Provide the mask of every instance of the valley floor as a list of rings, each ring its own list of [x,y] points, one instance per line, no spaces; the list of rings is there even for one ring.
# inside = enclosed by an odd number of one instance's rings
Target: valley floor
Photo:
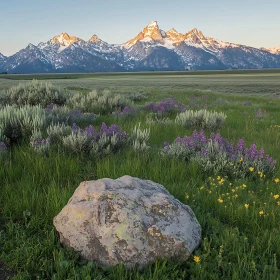
[[[107,125],[117,124],[124,131],[131,135],[135,126],[141,123],[141,128],[150,128],[149,151],[138,152],[128,146],[107,155],[96,157],[83,152],[70,152],[60,144],[52,145],[46,154],[40,154],[30,143],[30,138],[19,141],[2,158],[0,148],[0,180],[1,184],[0,209],[0,280],[9,275],[13,279],[42,279],[63,280],[67,279],[162,280],[219,280],[260,279],[275,280],[280,279],[280,152],[280,71],[233,73],[214,73],[180,74],[176,73],[110,74],[33,75],[18,76],[14,75],[0,75],[0,98],[4,91],[20,82],[27,83],[33,78],[47,80],[56,86],[67,87],[71,94],[78,94],[88,96],[90,91],[108,89],[115,94],[120,94],[131,100],[130,108],[136,111],[131,115],[112,114],[111,111],[103,112],[94,120],[84,119],[77,122],[82,129],[90,124],[99,129],[104,121]],[[92,262],[83,261],[73,252],[62,247],[53,226],[53,217],[58,214],[81,182],[101,178],[118,178],[127,175],[152,180],[161,184],[175,197],[192,208],[202,228],[202,242],[189,259],[182,263],[160,260],[150,265],[143,270],[125,270],[122,266],[112,269],[100,269]],[[230,163],[225,170],[218,172],[205,171],[204,166],[196,162],[163,155],[164,142],[174,143],[175,138],[193,135],[195,128],[199,133],[201,126],[186,127],[175,123],[176,112],[158,111],[149,111],[145,106],[151,102],[155,104],[170,98],[184,104],[188,110],[202,110],[222,112],[228,116],[220,128],[203,130],[208,138],[213,131],[235,145],[243,138],[247,148],[255,143],[259,153],[261,148],[276,161],[275,171],[264,173],[269,167],[260,165],[246,166],[243,157]],[[234,170],[242,167],[244,172],[238,175]],[[16,271],[17,275],[9,274],[5,267],[12,271]],[[41,133],[46,136],[48,131],[44,128]],[[3,104],[0,104],[0,120],[2,112]]]

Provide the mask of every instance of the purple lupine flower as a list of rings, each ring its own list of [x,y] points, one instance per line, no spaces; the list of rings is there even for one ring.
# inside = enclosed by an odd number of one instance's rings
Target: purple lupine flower
[[[172,97],[173,98],[166,99],[161,101],[157,104],[155,104],[152,102],[151,102],[145,106],[145,109],[159,113],[170,112],[182,112],[186,110],[186,106],[181,103],[176,101],[176,99]]]
[[[109,127],[103,122],[99,131],[95,129],[94,128],[91,124],[84,129],[79,128],[75,123],[74,123],[72,127],[72,131],[74,134],[78,134],[78,133],[82,135],[87,136],[90,140],[95,141],[99,139],[100,139],[101,135],[105,134],[107,136],[111,136],[116,135],[119,139],[128,137],[127,136],[127,133],[122,131],[121,132],[121,128],[115,124],[113,124]]]
[[[88,125],[90,126],[86,127],[84,131],[86,135],[90,135],[94,134],[95,131],[93,126],[92,125]]]
[[[132,116],[136,114],[136,110],[132,108],[130,108],[127,106],[125,106],[121,112],[121,109],[118,110],[112,113],[115,115],[120,116]]]
[[[164,143],[164,147],[169,146],[169,143],[165,141]]]
[[[245,157],[251,160],[253,160],[257,158],[258,154],[257,147],[256,149],[256,144],[251,144],[250,148],[245,149]]]
[[[262,159],[264,156],[264,150],[262,147],[258,153],[258,158]]]
[[[256,144],[251,144],[250,148],[246,148],[245,144],[243,139],[239,139],[237,145],[235,146],[226,139],[221,137],[221,135],[212,133],[209,138],[206,137],[202,129],[199,133],[195,130],[191,136],[177,137],[174,142],[181,145],[186,147],[185,151],[189,156],[196,155],[201,157],[208,158],[211,154],[208,146],[208,142],[212,142],[218,145],[216,152],[219,153],[225,154],[229,162],[235,162],[239,164],[242,157],[244,161],[248,163],[244,165],[244,169],[249,164],[251,166],[257,165],[255,166],[259,168],[259,164],[262,164],[263,171],[269,173],[273,172],[276,162],[273,158],[266,155],[264,157],[264,149],[258,150]],[[167,153],[171,147],[164,142],[164,149]],[[207,159],[211,161],[216,160],[211,157],[211,158]],[[239,166],[240,169],[243,165]]]
[[[38,146],[40,144],[38,140],[35,140],[33,144],[34,146]]]
[[[79,127],[75,124],[77,123],[73,123],[72,128],[72,132],[75,134],[77,134],[79,130]]]

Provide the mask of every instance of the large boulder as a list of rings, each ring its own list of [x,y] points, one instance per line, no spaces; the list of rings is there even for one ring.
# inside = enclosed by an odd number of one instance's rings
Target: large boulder
[[[96,261],[99,265],[112,266],[123,263],[127,268],[136,267],[142,267],[157,258],[171,258],[183,261],[187,259],[201,241],[201,228],[193,212],[189,206],[183,204],[172,196],[163,186],[152,181],[135,178],[128,176],[124,176],[118,179],[104,179],[82,182],[76,190],[68,203],[54,219],[54,225],[60,236],[60,240],[63,245],[72,248],[87,260]]]

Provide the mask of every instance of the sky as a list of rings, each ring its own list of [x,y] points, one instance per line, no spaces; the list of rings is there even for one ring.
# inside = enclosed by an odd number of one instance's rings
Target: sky
[[[0,2],[0,54],[11,55],[25,47],[30,43],[35,45],[46,41],[63,32],[88,40],[93,34],[97,34],[104,41],[117,44],[126,42],[134,37],[147,25],[152,21],[157,20],[160,29],[167,31],[174,27],[178,32],[185,33],[194,28],[201,30],[205,36],[212,37],[219,40],[256,47],[264,47],[268,48],[280,46],[280,18],[279,14],[280,0],[222,0],[202,0],[198,1],[182,0],[142,0],[138,1],[126,0],[46,0],[9,0]]]

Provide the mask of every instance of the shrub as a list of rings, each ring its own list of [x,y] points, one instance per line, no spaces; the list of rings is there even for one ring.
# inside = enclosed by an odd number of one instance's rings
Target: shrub
[[[68,107],[64,106],[59,106],[55,104],[51,103],[53,104],[48,104],[46,108],[45,109],[49,123],[53,122],[54,123],[65,123],[72,124],[76,122],[91,121],[95,120],[98,116],[93,113],[84,113],[79,110],[75,109],[71,110]]]
[[[163,154],[189,161],[193,161],[198,162],[204,172],[215,173],[213,174],[224,173],[229,176],[242,177],[254,177],[258,176],[258,171],[269,176],[272,176],[274,172],[276,162],[270,157],[268,155],[264,156],[264,150],[262,149],[258,151],[256,145],[252,144],[249,148],[246,148],[243,138],[239,140],[236,146],[229,142],[218,134],[212,133],[208,139],[202,129],[199,133],[195,130],[191,136],[186,136],[182,138],[178,137],[172,144],[164,143],[164,147],[162,151]]]
[[[113,112],[113,115],[118,116],[127,117],[131,117],[136,115],[136,110],[127,106],[125,106],[122,111],[121,109],[118,110]]]
[[[22,136],[22,132],[21,125],[19,123],[13,122],[15,123],[8,123],[4,128],[3,133],[4,135],[8,140],[11,145],[18,142],[21,138]]]
[[[0,128],[6,136],[11,139],[18,139],[22,136],[28,136],[35,130],[41,130],[47,124],[47,120],[45,112],[46,111],[39,106],[31,106],[27,105],[27,106],[18,107],[12,106],[6,106],[0,109]]]
[[[73,133],[72,131],[71,135],[65,136],[62,139],[63,145],[69,150],[76,153],[83,152],[87,151],[89,144],[89,140],[87,136],[88,135],[84,135],[81,133]]]
[[[139,122],[138,126],[135,126],[131,136],[132,143],[132,147],[134,151],[147,151],[150,147],[147,143],[150,137],[150,128],[148,129],[141,129],[140,124]]]
[[[127,93],[126,92],[125,97],[133,101],[139,101],[146,100],[148,98],[146,94],[142,93]]]
[[[151,114],[153,113],[149,114],[146,118],[146,123],[149,124],[155,124],[170,125],[174,125],[174,121],[169,118],[159,118],[157,114]]]
[[[56,88],[49,82],[43,81],[33,80],[28,83],[21,83],[17,86],[13,86],[2,95],[0,100],[2,104],[11,105],[23,106],[24,105],[41,105],[44,107],[50,103],[54,103],[60,105],[64,105],[68,97],[66,91]]]
[[[71,127],[64,124],[65,123],[59,124],[54,124],[52,123],[47,129],[48,138],[49,138],[51,143],[60,143],[62,139],[62,137],[69,135],[72,133],[72,129]]]
[[[98,155],[107,154],[111,152],[115,152],[121,148],[127,141],[127,136],[126,132],[122,132],[119,126],[114,124],[109,127],[104,123],[102,123],[100,130],[95,130],[92,124],[84,129],[79,128],[76,124],[73,124],[72,129],[71,135],[62,138],[63,144],[66,148],[74,152],[91,152],[91,154]]]
[[[84,113],[79,110],[70,110],[67,115],[67,119],[68,123],[72,123],[70,124],[77,122],[92,121],[96,120],[97,117],[98,116],[93,113]]]
[[[49,152],[50,148],[50,140],[49,138],[43,139],[41,132],[34,130],[32,134],[30,140],[30,144],[32,148],[33,148],[36,153],[45,154]]]
[[[221,127],[223,124],[227,116],[223,113],[219,113],[215,111],[208,111],[204,109],[202,110],[195,111],[191,110],[188,110],[177,115],[175,121],[177,124],[185,126],[187,128],[196,128],[211,129],[215,130]]]
[[[107,114],[117,110],[122,110],[125,106],[129,106],[133,104],[132,101],[127,98],[123,95],[117,94],[113,94],[105,89],[103,92],[92,91],[86,95],[79,93],[77,93],[70,97],[68,101],[67,100],[67,105],[69,108],[81,110],[83,112],[93,112],[103,114]]]
[[[51,103],[50,105],[49,103],[45,109],[45,111],[47,119],[47,123],[64,123],[68,122],[70,109],[65,106],[58,106],[57,104]]]
[[[4,134],[4,127],[1,127],[1,124],[0,127],[0,141],[5,142],[9,140],[7,138]]]
[[[116,134],[115,134],[108,136],[104,133],[99,137],[99,138],[93,141],[92,141],[90,149],[91,154],[94,155],[98,156],[107,155],[111,153],[116,152],[122,148],[126,143],[126,137],[121,137]]]
[[[91,154],[100,156],[104,154],[108,154],[114,152],[116,152],[126,145],[128,137],[127,133],[126,132],[122,132],[120,127],[114,124],[109,127],[104,123],[102,123],[100,130],[95,136],[92,140],[91,145]]]

